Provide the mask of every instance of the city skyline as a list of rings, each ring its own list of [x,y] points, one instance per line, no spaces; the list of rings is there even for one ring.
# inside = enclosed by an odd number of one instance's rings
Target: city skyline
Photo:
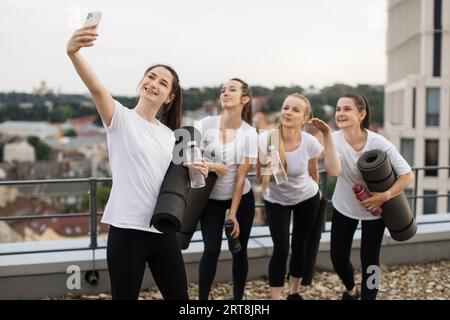
[[[293,85],[322,87],[336,83],[355,85],[359,83],[384,84],[386,76],[385,37],[386,29],[386,1],[372,0],[346,0],[346,6],[331,0],[322,0],[312,3],[305,1],[253,1],[239,2],[235,0],[213,3],[200,0],[187,3],[180,1],[165,3],[153,1],[136,1],[131,5],[113,1],[107,3],[100,1],[61,1],[56,3],[46,0],[36,1],[22,1],[0,0],[0,25],[1,51],[0,68],[4,76],[0,77],[0,92],[30,92],[44,80],[48,86],[63,93],[87,93],[86,89],[76,74],[65,52],[66,42],[76,27],[80,26],[87,12],[97,10],[103,11],[103,16],[99,29],[99,38],[94,48],[83,49],[83,54],[94,69],[99,78],[114,95],[134,95],[139,81],[147,66],[156,63],[168,63],[178,71],[183,88],[217,86],[231,77],[239,76],[251,84],[268,87]]]

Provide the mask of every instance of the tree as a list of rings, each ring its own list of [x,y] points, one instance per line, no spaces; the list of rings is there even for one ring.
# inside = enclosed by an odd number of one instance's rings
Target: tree
[[[76,131],[73,129],[68,129],[64,132],[64,136],[69,137],[76,137],[77,135]]]
[[[103,210],[105,207],[110,195],[111,189],[111,187],[107,186],[101,186],[97,188],[96,201],[96,205],[97,209],[99,209]],[[89,193],[85,192],[82,197],[82,206],[84,210],[88,210],[89,208]]]
[[[50,153],[51,149],[49,145],[39,139],[38,137],[34,136],[29,136],[27,140],[29,144],[33,146],[35,148],[36,158],[38,160],[49,160]]]
[[[59,105],[53,110],[51,118],[52,122],[61,123],[62,123],[73,117],[73,111],[70,105]]]

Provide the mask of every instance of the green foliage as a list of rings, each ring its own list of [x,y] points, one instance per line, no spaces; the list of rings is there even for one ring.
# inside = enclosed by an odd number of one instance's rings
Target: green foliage
[[[201,107],[203,102],[210,100],[215,101],[219,98],[220,92],[219,94],[220,88],[218,87],[205,87],[203,88],[191,88],[183,90],[183,98],[184,110],[195,110]]]
[[[51,121],[54,122],[59,123],[63,123],[72,118],[74,114],[72,107],[69,105],[58,105],[60,106],[56,106],[51,114]]]
[[[327,199],[331,200],[335,187],[337,179],[329,176],[327,176],[327,178],[324,190],[323,189],[324,195],[324,196]],[[329,203],[326,210],[326,221],[330,221],[332,216],[333,208],[331,204],[332,203]]]
[[[38,160],[49,160],[50,153],[51,149],[49,145],[48,145],[37,137],[35,136],[29,136],[27,140],[29,144],[33,146],[35,148],[36,158]]]
[[[109,198],[110,193],[111,191],[111,187],[107,186],[101,186],[97,188],[96,202],[96,206],[98,210],[102,210],[104,209]],[[89,210],[89,193],[85,192],[82,197],[82,208],[85,210]]]
[[[64,136],[69,137],[76,137],[77,135],[75,130],[73,129],[68,129],[64,132]]]
[[[0,93],[0,101],[3,105],[0,109],[0,122],[8,120],[18,120],[49,121],[60,123],[74,117],[80,117],[93,114],[99,115],[94,107],[83,107],[82,103],[92,98],[79,95],[63,95],[57,96],[49,95],[43,96],[15,93]],[[324,105],[335,107],[339,97],[346,93],[355,93],[366,96],[372,105],[372,123],[383,124],[383,109],[384,99],[383,86],[376,86],[361,84],[355,87],[344,84],[338,83],[331,86],[325,87],[317,94],[305,94],[310,99],[314,116],[321,118],[326,121],[330,120],[324,112]],[[306,93],[301,86],[278,86],[272,89],[261,86],[252,86],[253,96],[267,96],[267,105],[263,106],[264,113],[279,112],[286,96],[292,93]],[[183,110],[197,110],[204,102],[209,100],[218,101],[220,94],[220,87],[204,87],[183,89]],[[131,97],[118,96],[114,98],[130,109],[137,105],[138,97]],[[34,107],[27,109],[18,108],[19,102],[32,102]],[[51,101],[55,105],[51,111],[44,105],[46,101]],[[98,116],[95,124],[102,125]]]

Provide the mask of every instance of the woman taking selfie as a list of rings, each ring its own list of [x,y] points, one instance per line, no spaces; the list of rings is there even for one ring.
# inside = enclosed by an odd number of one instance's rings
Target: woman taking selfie
[[[188,299],[187,288],[187,281],[182,254],[174,234],[169,235],[161,234],[154,228],[149,226],[163,179],[171,161],[175,138],[172,131],[180,127],[182,107],[182,94],[177,74],[171,67],[164,65],[155,65],[146,69],[138,87],[139,100],[133,109],[127,108],[113,98],[109,92],[97,78],[93,71],[80,53],[81,48],[93,46],[98,36],[94,25],[76,30],[67,45],[67,53],[75,69],[92,96],[107,133],[108,150],[113,182],[110,196],[103,215],[102,222],[110,225],[107,246],[107,260],[113,299],[138,299],[146,265],[147,264],[164,299]],[[205,165],[197,164],[197,168],[206,176],[207,170]]]

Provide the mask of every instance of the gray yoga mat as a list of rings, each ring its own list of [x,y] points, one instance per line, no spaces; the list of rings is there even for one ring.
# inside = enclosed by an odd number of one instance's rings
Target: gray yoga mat
[[[370,150],[363,154],[358,161],[358,167],[369,190],[373,192],[383,192],[389,189],[396,181],[396,175],[385,152],[381,150]],[[401,193],[400,195],[386,202],[382,206],[383,210],[382,217],[393,239],[397,241],[405,241],[411,238],[416,234],[417,226],[414,218],[412,214],[405,194]]]
[[[156,229],[165,234],[175,233],[180,229],[181,225],[182,216],[187,205],[188,192],[190,184],[188,169],[181,164],[177,164],[172,161],[167,171],[162,184],[150,225],[153,225]],[[195,128],[191,126],[186,126],[175,132],[177,139],[174,150],[173,159],[184,159],[183,151],[186,150],[187,142],[194,140],[200,145],[200,132]]]

